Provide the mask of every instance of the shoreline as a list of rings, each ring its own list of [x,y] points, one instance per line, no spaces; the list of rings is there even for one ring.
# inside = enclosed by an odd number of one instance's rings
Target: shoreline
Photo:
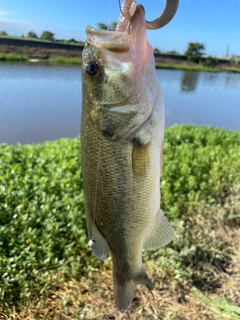
[[[46,59],[32,58],[22,54],[10,53],[0,53],[0,63],[13,63],[17,62],[18,63],[39,64],[62,65],[81,65],[81,58],[73,57],[53,56]],[[220,66],[212,67],[207,67],[200,64],[194,63],[185,62],[177,63],[174,61],[168,60],[167,62],[163,61],[160,63],[156,60],[156,69],[160,69],[179,70],[186,71],[209,72],[215,72],[220,73],[218,72],[235,73],[240,73],[240,68],[233,67],[229,66],[228,68],[224,68]]]

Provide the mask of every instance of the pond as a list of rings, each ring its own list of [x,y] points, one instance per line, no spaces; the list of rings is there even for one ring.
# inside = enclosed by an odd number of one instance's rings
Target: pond
[[[81,105],[81,67],[69,66],[56,66],[28,64],[1,64],[0,66],[0,143],[6,142],[12,144],[19,143],[37,143],[49,140],[53,140],[63,137],[75,137],[79,135],[80,129]],[[223,127],[230,130],[240,129],[240,74],[214,73],[192,72],[169,70],[157,70],[157,75],[164,93],[166,120],[167,127],[177,123],[205,125],[210,125],[216,127]]]

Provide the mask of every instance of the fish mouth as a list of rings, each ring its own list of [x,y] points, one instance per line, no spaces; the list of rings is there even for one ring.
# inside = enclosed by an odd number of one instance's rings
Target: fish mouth
[[[142,5],[138,5],[130,21],[126,30],[122,31],[114,30],[116,31],[104,30],[99,30],[91,26],[87,26],[86,30],[87,38],[87,42],[93,46],[100,49],[103,48],[109,51],[122,53],[123,52],[128,52],[131,48],[134,51],[143,46],[146,40],[146,30],[145,11]]]
[[[87,38],[87,43],[88,43],[97,48],[104,48],[110,51],[115,52],[125,52],[129,51],[131,43],[131,39],[129,34],[126,30],[125,32],[117,31],[99,30],[91,26],[87,26],[86,30]]]

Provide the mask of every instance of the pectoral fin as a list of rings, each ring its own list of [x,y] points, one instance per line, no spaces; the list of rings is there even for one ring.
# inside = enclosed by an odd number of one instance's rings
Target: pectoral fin
[[[135,138],[138,142],[140,144],[145,146],[151,143],[151,142],[155,137],[156,131],[156,127],[158,124],[157,120],[154,118],[152,118],[148,120],[138,133],[137,133]]]
[[[156,220],[154,221],[154,225],[149,236],[146,240],[144,245],[144,249],[151,250],[149,251],[155,250],[166,245],[171,241],[174,239],[174,231],[171,225],[161,210],[159,210],[159,212],[156,217]]]
[[[93,239],[95,243],[92,249],[95,256],[98,260],[104,261],[107,259],[108,255],[109,248],[106,240],[99,230],[95,223],[94,222],[90,214],[86,211],[86,218],[88,234],[89,239]]]
[[[134,176],[139,177],[144,177],[146,173],[148,164],[149,162],[149,145],[141,145],[137,142],[135,143],[134,143],[132,155],[132,165]]]
[[[133,140],[133,150],[132,157],[133,171],[135,176],[139,176],[140,177],[145,175],[149,161],[149,148],[151,144],[152,140],[156,138],[156,127],[158,126],[158,122],[156,118],[152,117],[146,122],[142,128],[138,131]]]

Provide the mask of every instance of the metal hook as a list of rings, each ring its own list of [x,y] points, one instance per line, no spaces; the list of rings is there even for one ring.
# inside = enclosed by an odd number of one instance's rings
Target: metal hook
[[[146,21],[146,26],[148,30],[155,30],[161,28],[171,21],[175,14],[178,8],[179,2],[179,0],[166,0],[165,8],[164,9],[161,15],[156,19],[152,21]]]

